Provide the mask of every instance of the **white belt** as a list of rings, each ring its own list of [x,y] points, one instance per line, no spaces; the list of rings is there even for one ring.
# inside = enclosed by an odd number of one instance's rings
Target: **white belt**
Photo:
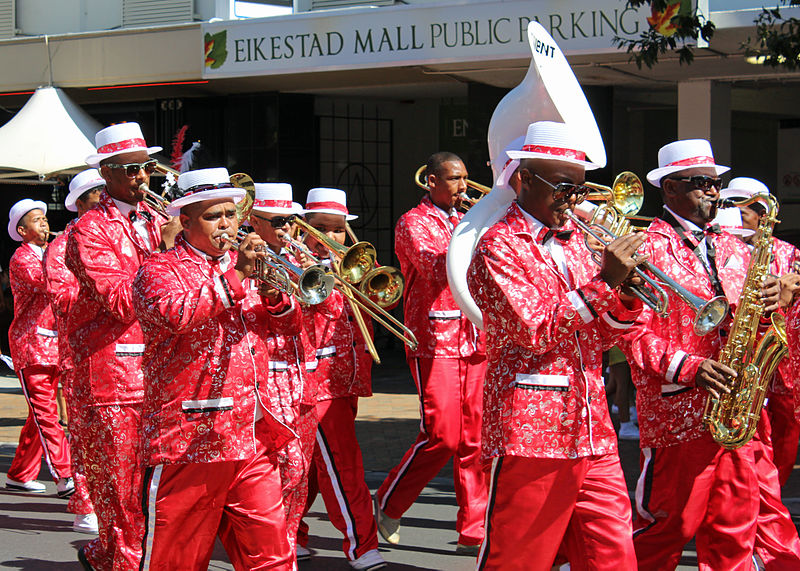
[[[57,331],[51,330],[41,327],[37,326],[36,331],[37,334],[40,335],[47,337],[56,338],[58,335]]]
[[[336,346],[327,346],[329,347],[324,347],[316,350],[316,355],[318,359],[334,356],[336,355]]]
[[[569,377],[565,375],[539,374],[527,374],[517,373],[512,386],[524,388],[530,388],[542,390],[553,389],[563,389],[569,387]]]
[[[429,312],[429,319],[434,319],[449,320],[460,319],[462,312],[459,310],[433,310]]]
[[[288,361],[269,361],[269,370],[274,371],[284,371],[288,369]]]
[[[115,352],[116,356],[142,356],[144,352],[145,348],[145,344],[129,344],[119,343],[115,345]]]
[[[234,402],[233,397],[221,397],[223,398],[199,400],[186,400],[181,403],[181,407],[184,412],[202,412],[226,410],[232,409]]]

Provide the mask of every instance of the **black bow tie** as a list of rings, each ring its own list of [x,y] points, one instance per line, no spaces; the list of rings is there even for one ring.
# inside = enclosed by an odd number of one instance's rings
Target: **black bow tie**
[[[715,234],[721,234],[722,232],[721,228],[717,223],[712,225],[708,226],[703,230],[698,230],[692,231],[692,235],[699,240],[703,240],[707,236]]]
[[[570,238],[574,231],[575,230],[556,231],[549,229],[543,228],[539,235],[539,241],[542,245],[546,244],[549,239],[554,237],[562,243],[567,242]]]
[[[131,222],[136,222],[137,219],[142,219],[148,221],[152,221],[152,215],[145,211],[134,211],[129,212],[129,218]]]

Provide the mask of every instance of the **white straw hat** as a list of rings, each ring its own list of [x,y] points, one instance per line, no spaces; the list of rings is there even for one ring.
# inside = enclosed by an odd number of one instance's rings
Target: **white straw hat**
[[[182,207],[199,202],[227,198],[236,203],[240,202],[246,195],[246,191],[231,184],[228,171],[224,168],[209,168],[185,172],[179,175],[177,184],[182,196],[171,203],[167,208],[167,213],[172,216],[178,215]]]
[[[729,182],[728,186],[720,191],[720,199],[738,199],[749,198],[754,195],[758,194],[762,194],[766,195],[770,194],[769,188],[762,182],[750,177],[738,177],[733,179]],[[757,202],[768,208],[766,200],[758,200]]]
[[[673,142],[663,146],[658,153],[658,159],[659,167],[649,172],[646,178],[653,186],[661,187],[661,179],[670,174],[693,168],[707,167],[714,168],[717,175],[730,171],[730,167],[722,166],[715,163],[710,142],[704,139],[687,139]]]
[[[97,153],[88,156],[85,161],[90,167],[98,168],[101,161],[119,154],[133,152],[144,151],[149,155],[161,151],[162,147],[158,146],[148,147],[146,143],[139,124],[135,122],[127,122],[109,126],[97,132],[95,136],[95,144],[97,148]]]
[[[308,191],[306,206],[302,214],[316,213],[343,214],[348,222],[358,217],[349,213],[346,204],[346,193],[342,190],[330,188],[314,188]]]
[[[66,209],[72,212],[77,212],[76,201],[84,193],[92,189],[100,187],[105,187],[106,181],[100,175],[99,171],[95,169],[87,169],[74,176],[69,185],[69,192],[65,199],[65,205]]]
[[[289,215],[295,213],[292,207],[292,186],[287,183],[255,183],[255,197],[253,207],[254,212],[255,211]]]
[[[499,157],[495,159],[495,168],[499,173],[495,182],[495,186],[500,187],[506,187],[510,178],[519,166],[519,159],[513,159],[508,156],[508,151],[518,151],[522,150],[526,138],[521,136],[515,139],[505,147]]]
[[[9,213],[9,217],[8,232],[10,237],[17,242],[22,242],[23,240],[16,229],[21,219],[29,212],[35,209],[41,209],[46,214],[47,210],[47,206],[44,202],[26,198],[19,201],[12,206]]]
[[[292,202],[292,214],[294,214],[302,216],[304,212],[304,208],[303,207],[300,203],[296,202]]]
[[[743,224],[740,210],[736,207],[719,209],[715,218],[711,224],[717,224],[724,230],[732,234],[744,237],[750,236],[754,234],[753,230],[743,228]]]
[[[548,121],[540,121],[529,125],[527,131],[522,148],[518,151],[509,150],[505,153],[512,159],[527,159],[525,158],[555,160],[583,166],[587,170],[600,169],[599,165],[586,160],[586,153],[582,146],[580,134],[575,132],[568,124]]]

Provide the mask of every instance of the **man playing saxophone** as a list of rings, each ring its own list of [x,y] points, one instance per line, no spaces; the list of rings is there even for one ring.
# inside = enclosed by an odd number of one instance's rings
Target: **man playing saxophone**
[[[758,493],[752,444],[728,451],[715,442],[702,423],[707,396],[725,394],[737,372],[716,360],[731,328],[730,316],[714,331],[702,337],[693,333],[694,311],[676,295],[669,291],[669,312],[663,317],[646,307],[621,344],[631,366],[637,397],[642,447],[641,472],[636,492],[638,518],[634,523],[634,544],[640,569],[675,569],[684,545],[695,535],[700,568],[719,569],[750,569],[758,509]],[[659,149],[659,167],[647,174],[649,182],[660,189],[665,211],[649,225],[643,253],[648,254],[651,264],[704,299],[723,294],[732,304],[739,300],[751,255],[741,241],[713,225],[721,184],[720,175],[730,169],[715,163],[709,142],[701,139],[675,141]],[[764,283],[760,294],[768,312],[776,309],[780,290],[775,279]]]

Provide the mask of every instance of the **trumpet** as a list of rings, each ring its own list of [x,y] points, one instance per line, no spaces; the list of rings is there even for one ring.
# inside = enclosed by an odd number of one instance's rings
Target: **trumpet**
[[[480,196],[474,197],[469,196],[465,191],[458,195],[457,206],[466,211],[477,203],[482,197],[490,192],[491,188],[471,180],[467,179],[466,182],[468,189],[472,189],[480,193]],[[414,181],[417,186],[426,191],[430,191],[429,185],[421,178],[428,165],[421,165],[414,174]]]
[[[147,183],[143,183],[139,185],[139,189],[144,192],[144,196],[143,201],[158,213],[167,219],[171,217],[166,210],[170,203],[170,201],[166,196],[160,195],[151,189]],[[156,165],[156,171],[166,175],[171,183],[170,186],[176,183],[176,177],[180,175],[180,172],[168,166],[158,163]],[[165,193],[168,191],[165,188]]]
[[[695,334],[699,336],[708,334],[721,324],[727,315],[730,306],[724,296],[719,296],[706,300],[694,294],[671,278],[660,269],[648,262],[645,262],[632,271],[648,285],[630,287],[632,293],[662,317],[668,314],[668,294],[666,289],[670,289],[694,309],[695,315],[693,326]],[[587,183],[605,194],[611,193],[605,206],[598,209],[609,224],[610,228],[595,222],[600,216],[596,211],[587,223],[568,209],[564,212],[580,229],[597,240],[604,246],[620,236],[629,233],[634,230],[627,217],[638,211],[641,201],[642,188],[640,179],[634,173],[624,172],[616,178],[612,188]],[[600,264],[600,254],[593,250],[592,257],[596,263]],[[628,214],[623,213],[626,209]]]
[[[333,265],[336,288],[343,294],[350,304],[368,350],[376,363],[381,363],[361,313],[363,311],[412,349],[418,347],[418,342],[412,331],[388,312],[385,307],[394,304],[402,295],[404,280],[400,271],[388,266],[376,266],[376,251],[373,245],[367,242],[356,241],[355,245],[348,247],[334,241],[299,217],[295,217],[294,221],[306,234],[312,236],[333,254],[335,261]],[[286,242],[313,259],[317,259],[306,246],[296,240],[290,239]]]
[[[253,277],[258,280],[286,294],[294,297],[303,304],[314,305],[321,303],[327,299],[334,289],[334,279],[322,265],[314,265],[304,270],[298,267],[285,258],[266,248],[264,252],[266,258],[257,260]],[[237,250],[241,242],[233,239],[226,233],[222,233],[221,238],[230,244]],[[242,231],[240,230],[238,237],[241,238]]]

